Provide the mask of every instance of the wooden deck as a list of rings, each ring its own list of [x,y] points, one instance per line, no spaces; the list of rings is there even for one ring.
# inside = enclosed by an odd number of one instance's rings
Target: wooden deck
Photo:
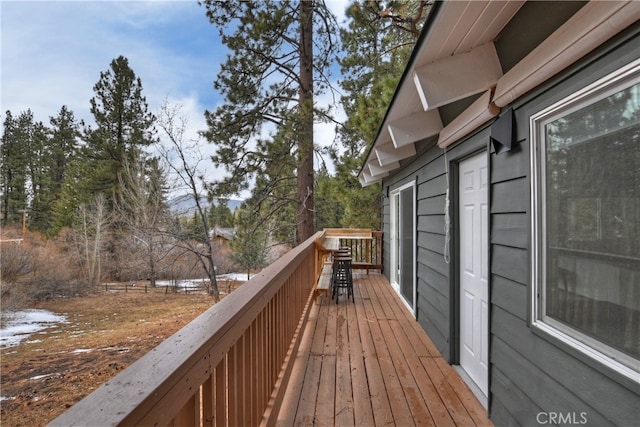
[[[386,425],[409,426],[414,425],[457,426],[491,425],[485,410],[456,372],[442,357],[426,334],[404,306],[382,274],[354,272],[355,304],[342,296],[338,305],[327,296],[322,296],[311,310],[284,399],[278,418],[278,425],[288,426],[293,425],[378,426]]]

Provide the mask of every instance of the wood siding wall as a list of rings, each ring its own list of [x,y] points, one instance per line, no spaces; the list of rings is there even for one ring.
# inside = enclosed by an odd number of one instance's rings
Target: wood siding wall
[[[417,306],[416,317],[444,357],[450,361],[454,358],[452,351],[452,334],[451,313],[455,306],[451,296],[453,265],[445,261],[445,207],[447,187],[447,180],[454,182],[455,170],[450,170],[448,179],[445,163],[445,152],[435,145],[435,141],[422,141],[422,153],[416,160],[404,166],[394,179],[384,183],[385,194],[390,194],[394,189],[414,180],[416,181],[417,227],[416,255],[417,263]],[[447,160],[454,163],[486,149],[490,130],[486,128],[465,144],[460,144],[447,150]],[[384,218],[385,236],[390,236],[390,198],[386,197],[384,207]],[[387,263],[391,261],[388,237],[384,246],[385,272],[391,272]],[[449,245],[450,259],[454,261],[455,239],[455,231],[452,226]],[[450,191],[450,205],[454,206],[455,191]]]
[[[491,156],[491,303],[491,418],[498,425],[535,425],[538,412],[575,414],[579,422],[582,413],[589,425],[635,425],[640,418],[640,388],[638,384],[621,378],[598,363],[566,347],[560,342],[542,334],[535,334],[530,327],[531,254],[529,250],[531,238],[530,193],[530,116],[612,72],[639,56],[640,40],[637,27],[612,41],[572,68],[514,106],[516,119],[518,147],[510,152]]]
[[[554,78],[513,105],[516,119],[518,146],[509,152],[496,155],[491,148],[489,161],[490,175],[490,388],[489,405],[490,417],[496,425],[536,425],[539,412],[574,414],[578,423],[583,412],[588,425],[636,425],[640,417],[640,387],[638,383],[620,377],[605,367],[553,339],[531,330],[531,246],[529,117],[544,108],[606,75],[637,57],[640,50],[640,25],[636,25],[597,50],[561,75]],[[416,317],[448,362],[455,362],[456,321],[455,229],[451,241],[451,266],[444,261],[444,211],[447,182],[445,171],[444,151],[424,141],[419,155],[382,183],[385,195],[410,180],[417,179],[417,285],[418,299]],[[489,147],[489,130],[488,126],[448,151],[447,157],[453,167],[462,159]],[[455,169],[450,171],[449,183],[451,187],[450,201],[452,216],[457,211]],[[390,199],[386,196],[383,207],[385,236],[390,236]],[[390,249],[389,238],[385,237],[385,273],[389,274]]]

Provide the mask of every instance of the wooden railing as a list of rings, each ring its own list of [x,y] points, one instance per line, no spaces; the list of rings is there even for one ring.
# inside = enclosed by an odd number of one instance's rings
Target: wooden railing
[[[382,239],[383,235],[383,231],[372,231],[368,229],[325,229],[320,239],[323,243],[333,239],[336,241],[333,245],[350,248],[353,266],[354,269],[379,270],[382,272],[383,267],[382,248],[383,244]]]
[[[315,278],[317,255],[314,242],[323,234],[319,233],[288,253],[143,357],[50,423],[54,426],[97,425],[123,426],[136,425],[224,426],[274,424],[293,364],[287,361],[296,353],[301,336],[301,330],[307,320]]]

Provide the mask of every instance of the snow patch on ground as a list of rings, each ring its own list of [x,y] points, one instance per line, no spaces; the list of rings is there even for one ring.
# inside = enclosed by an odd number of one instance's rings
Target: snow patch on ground
[[[29,380],[36,380],[45,379],[53,376],[57,374],[53,373],[51,374],[46,374],[34,376],[29,378]]]
[[[60,323],[67,323],[66,317],[46,310],[32,309],[26,310],[4,312],[0,313],[2,326],[0,329],[0,348],[5,348],[17,346],[29,338],[32,334],[36,333]],[[203,287],[204,279],[194,279],[192,280],[170,281],[158,281],[157,286],[177,286],[183,289],[197,289]],[[247,280],[247,273],[231,273],[217,276],[218,281],[236,281],[243,282]],[[77,352],[85,351],[87,349],[78,349]],[[82,334],[81,330],[75,334]]]
[[[59,323],[66,323],[66,317],[46,310],[31,309],[13,312],[4,312],[1,314],[2,318],[2,328],[0,328],[0,347],[13,347],[19,345],[22,341],[26,340],[33,334]]]
[[[189,279],[185,280],[179,280],[175,281],[167,280],[158,280],[155,285],[159,287],[165,286],[170,287],[175,286],[179,288],[191,290],[192,289],[199,289],[204,287],[205,283],[208,283],[208,279]],[[218,275],[216,277],[218,281],[237,281],[242,282],[247,281],[247,273],[228,273],[230,274]]]

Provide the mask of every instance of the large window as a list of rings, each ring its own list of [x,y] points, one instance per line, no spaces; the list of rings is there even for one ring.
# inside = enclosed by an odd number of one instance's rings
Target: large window
[[[637,61],[531,117],[533,219],[533,324],[622,373],[637,380],[640,361],[640,61]]]

